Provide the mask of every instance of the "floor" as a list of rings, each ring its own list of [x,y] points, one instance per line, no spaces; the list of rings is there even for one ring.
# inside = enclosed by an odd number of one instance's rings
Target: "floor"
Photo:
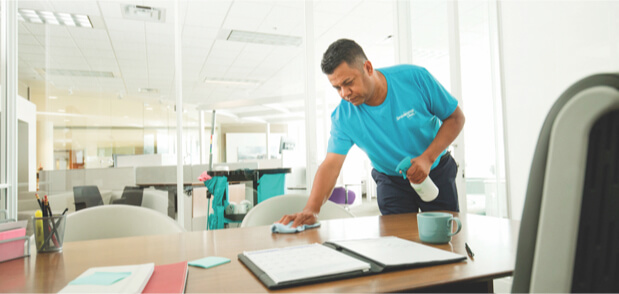
[[[364,196],[362,199],[361,203],[357,204],[356,203],[354,204],[349,207],[349,211],[357,217],[366,216],[372,216],[381,215],[378,207],[377,200],[376,198],[371,198],[373,199],[369,200]]]

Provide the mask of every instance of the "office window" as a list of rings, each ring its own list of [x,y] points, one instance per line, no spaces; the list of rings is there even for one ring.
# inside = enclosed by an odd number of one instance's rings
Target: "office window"
[[[366,55],[375,68],[391,66],[395,64],[394,31],[395,1],[316,1],[314,8],[315,55],[314,59],[315,65],[317,97],[316,113],[317,133],[317,164],[320,164],[325,157],[331,124],[331,114],[342,99],[322,72],[320,66],[322,56],[330,44],[339,39],[344,38],[355,40],[363,49]],[[356,146],[353,146],[347,156],[336,186],[347,186],[359,196],[366,194],[369,198],[376,197],[374,181],[371,176],[372,166],[366,154]],[[356,197],[355,203],[361,203],[363,197]]]
[[[466,182],[468,209],[470,213],[484,214],[494,216],[507,217],[507,208],[504,155],[504,148],[501,99],[500,95],[496,95],[499,81],[497,72],[493,70],[498,62],[491,48],[496,48],[498,40],[491,37],[490,27],[495,24],[490,23],[490,13],[496,13],[490,6],[490,1],[467,1],[459,3],[461,71],[463,101],[467,119],[464,131]]]
[[[169,140],[163,140],[164,146],[158,146],[162,141],[151,135],[175,133],[175,81],[174,68],[175,60],[174,35],[175,5],[173,1],[148,1],[141,6],[117,1],[18,1],[19,23],[19,76],[20,94],[36,106],[36,168],[39,179],[38,187],[28,191],[39,191],[58,201],[50,201],[53,207],[62,211],[72,196],[74,186],[97,185],[105,205],[120,197],[125,186],[140,185],[132,168],[147,165],[176,164],[167,160],[175,150],[169,146]],[[119,158],[125,163],[124,168],[113,169],[119,165]],[[173,211],[161,211],[174,217]],[[148,14],[155,18],[143,18]],[[128,157],[140,158],[132,161]],[[175,181],[175,174],[169,176]],[[20,181],[20,187],[26,184]]]
[[[492,70],[493,62],[491,49],[495,40],[490,38],[489,1],[457,1],[459,39],[460,39],[460,75],[462,91],[462,109],[466,117],[466,123],[463,131],[464,139],[464,158],[455,160],[466,163],[458,168],[464,169],[466,190],[467,208],[468,213],[486,214],[496,216],[506,216],[505,172],[504,167],[500,98],[494,95],[493,74]],[[449,11],[452,1],[411,1],[412,57],[413,63],[427,68],[430,72],[448,91],[452,89],[449,30]]]

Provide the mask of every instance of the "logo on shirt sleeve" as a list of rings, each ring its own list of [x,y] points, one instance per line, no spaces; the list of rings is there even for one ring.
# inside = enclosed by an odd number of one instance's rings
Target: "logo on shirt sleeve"
[[[397,121],[398,121],[403,118],[410,118],[414,116],[415,114],[415,110],[413,109],[410,110],[397,117]]]

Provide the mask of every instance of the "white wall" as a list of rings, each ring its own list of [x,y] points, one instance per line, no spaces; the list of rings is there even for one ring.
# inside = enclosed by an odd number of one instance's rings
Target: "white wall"
[[[27,166],[28,180],[27,186],[29,191],[36,191],[36,148],[37,144],[36,137],[36,105],[32,103],[20,96],[18,96],[17,103],[17,119],[26,123],[28,131],[27,137],[28,146],[17,146],[21,150],[27,150],[28,154],[28,168]],[[19,166],[20,170],[25,167]],[[20,185],[26,183],[19,183]]]
[[[617,72],[619,68],[619,1],[501,1],[500,8],[504,76],[506,132],[508,178],[511,201],[511,210],[513,219],[520,219],[527,185],[530,166],[538,135],[547,113],[555,101],[570,85],[591,74],[609,72]]]

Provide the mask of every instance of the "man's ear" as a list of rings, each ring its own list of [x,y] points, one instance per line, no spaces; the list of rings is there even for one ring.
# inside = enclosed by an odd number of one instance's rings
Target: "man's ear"
[[[374,71],[373,67],[370,61],[368,60],[366,60],[363,65],[364,69],[370,76],[373,75]]]

